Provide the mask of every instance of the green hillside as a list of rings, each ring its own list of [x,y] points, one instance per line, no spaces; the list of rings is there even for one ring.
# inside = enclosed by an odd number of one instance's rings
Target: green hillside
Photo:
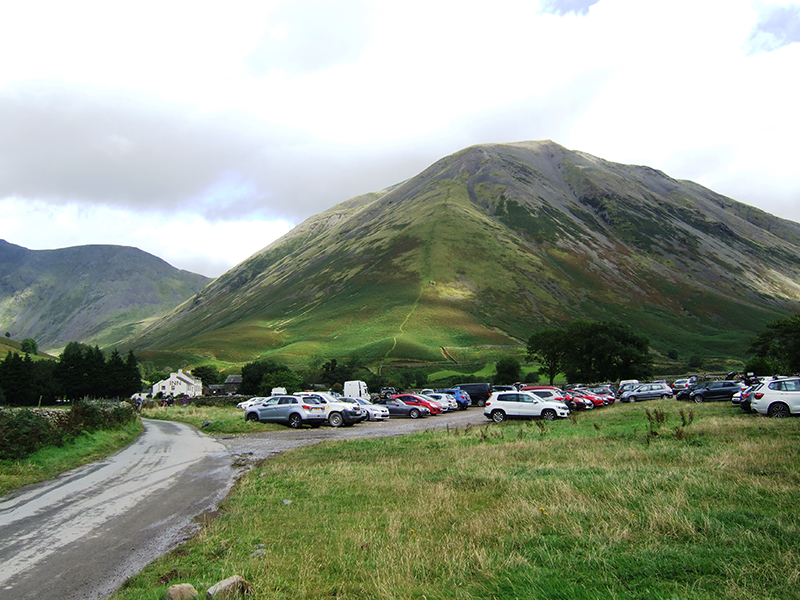
[[[650,168],[615,164],[547,142],[476,146],[440,160],[421,174],[386,191],[355,198],[309,220],[219,278],[134,340],[137,348],[236,363],[269,356],[297,365],[316,357],[359,357],[372,365],[403,361],[445,361],[441,347],[468,352],[482,346],[519,347],[533,332],[581,318],[622,320],[645,332],[658,352],[743,358],[749,338],[770,322],[800,309],[800,226],[738,203],[692,183],[678,181]]]
[[[58,351],[71,341],[103,346],[111,346],[139,331],[149,319],[164,314],[208,283],[210,278],[176,269],[158,258],[135,248],[105,245],[93,245],[51,250],[31,250],[0,240],[0,330],[17,339],[34,338],[40,349]]]

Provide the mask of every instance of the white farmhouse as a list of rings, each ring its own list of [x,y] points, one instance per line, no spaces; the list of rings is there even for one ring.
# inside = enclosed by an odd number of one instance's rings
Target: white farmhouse
[[[198,378],[193,377],[190,372],[183,372],[180,368],[177,373],[171,373],[168,379],[161,380],[152,387],[152,396],[155,397],[159,392],[164,396],[177,396],[183,394],[189,397],[193,397],[202,395],[202,381]]]

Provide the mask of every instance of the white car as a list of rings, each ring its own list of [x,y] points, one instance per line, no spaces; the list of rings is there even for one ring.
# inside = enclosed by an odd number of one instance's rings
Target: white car
[[[335,427],[339,427],[343,425],[349,426],[364,420],[366,416],[362,407],[356,402],[351,402],[352,399],[348,398],[348,402],[343,402],[342,399],[326,392],[297,392],[295,396],[314,399],[319,404],[323,406],[325,410],[325,415],[330,426]]]
[[[420,394],[427,398],[429,398],[433,401],[442,406],[444,411],[454,411],[458,410],[458,404],[454,396],[450,394],[436,392],[432,392],[427,394]]]
[[[389,411],[386,406],[375,404],[367,400],[360,398],[355,398],[367,413],[367,420],[373,421],[380,420],[388,420],[390,417]]]
[[[524,391],[517,392],[493,392],[485,403],[484,412],[485,417],[499,423],[511,418],[531,418],[540,417],[546,420],[552,420],[569,417],[570,411],[565,403],[545,400],[530,392]]]
[[[270,397],[254,397],[248,400],[244,401],[237,404],[237,408],[242,409],[247,409],[259,403],[267,401]]]
[[[751,399],[750,408],[760,414],[778,418],[793,415],[800,414],[800,377],[778,377],[762,383],[751,392]]]

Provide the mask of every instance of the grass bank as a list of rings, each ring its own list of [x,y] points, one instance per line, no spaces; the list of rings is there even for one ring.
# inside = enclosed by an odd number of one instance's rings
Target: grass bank
[[[285,426],[274,424],[266,424],[255,422],[247,422],[244,417],[245,411],[234,407],[220,407],[194,406],[190,404],[186,406],[158,407],[147,409],[142,409],[141,416],[146,418],[184,422],[193,426],[209,435],[230,434],[242,434],[284,430]]]
[[[466,430],[432,431],[403,437],[324,443],[288,452],[264,462],[244,476],[221,507],[220,515],[189,541],[130,580],[113,600],[161,599],[169,583],[190,582],[201,592],[223,578],[239,573],[254,585],[256,598],[290,598],[485,599],[489,598],[638,599],[796,598],[800,579],[800,419],[771,420],[742,413],[728,404],[687,405],[668,400],[611,407],[579,414],[575,419],[556,422],[511,422]]]
[[[24,459],[15,461],[9,460],[0,460],[0,497],[10,491],[26,485],[51,479],[61,473],[111,455],[130,444],[144,430],[138,418],[135,422],[110,430],[99,430],[79,435],[75,440],[60,447],[52,446],[41,449]]]

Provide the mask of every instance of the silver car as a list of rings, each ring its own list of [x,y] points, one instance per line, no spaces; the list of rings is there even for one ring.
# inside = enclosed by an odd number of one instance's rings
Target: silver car
[[[258,421],[264,423],[278,423],[285,424],[293,428],[299,428],[305,425],[317,427],[326,422],[326,411],[324,406],[312,398],[303,398],[289,395],[269,397],[266,401],[248,408],[245,414],[245,419],[249,421]]]
[[[620,401],[625,402],[634,402],[659,398],[665,399],[673,395],[673,390],[669,385],[663,382],[656,383],[640,384],[632,389],[623,393],[620,397]]]

